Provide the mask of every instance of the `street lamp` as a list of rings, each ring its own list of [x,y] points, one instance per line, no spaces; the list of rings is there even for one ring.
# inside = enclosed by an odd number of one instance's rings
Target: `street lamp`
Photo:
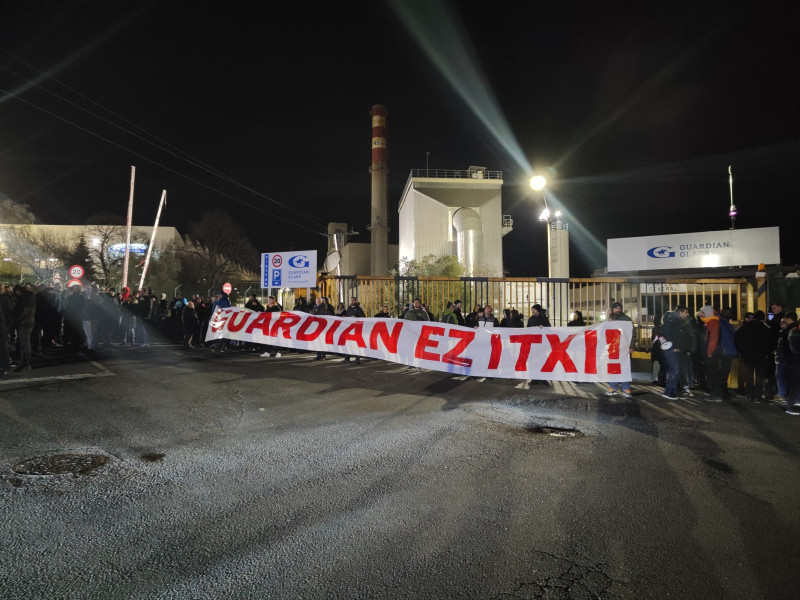
[[[533,190],[541,192],[545,207],[539,215],[539,220],[546,223],[547,229],[548,263],[548,277],[568,277],[568,247],[567,226],[563,219],[560,211],[556,211],[554,215],[550,211],[545,190],[547,183],[546,178],[540,175],[534,175],[530,180],[530,186]],[[555,235],[555,239],[551,236]]]
[[[548,265],[548,277],[552,277],[551,243],[550,226],[550,219],[551,215],[544,190],[547,184],[546,178],[540,175],[533,175],[530,180],[530,187],[535,191],[541,191],[545,206],[539,216],[539,221],[546,222],[547,228]]]

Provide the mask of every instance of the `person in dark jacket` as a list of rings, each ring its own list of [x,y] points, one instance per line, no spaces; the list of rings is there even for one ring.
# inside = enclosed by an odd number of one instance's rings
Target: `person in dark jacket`
[[[363,309],[358,301],[356,297],[351,297],[349,306],[347,308],[344,316],[351,318],[365,318],[365,314]],[[359,366],[361,357],[359,356],[355,356],[355,364]],[[344,362],[349,364],[350,360],[350,355],[345,355]]]
[[[295,302],[293,310],[299,312],[310,313],[310,308],[311,308],[307,302],[305,297],[300,297],[295,300]]]
[[[391,314],[389,311],[389,307],[388,305],[384,305],[380,311],[374,315],[374,318],[391,318]]]
[[[798,326],[796,313],[791,311],[786,311],[783,315],[782,335],[781,340],[783,341],[785,332],[785,338],[787,347],[783,350],[787,361],[788,389],[788,393],[786,414],[794,416],[800,416],[800,329]]]
[[[12,373],[14,366],[11,362],[8,350],[8,336],[11,326],[13,317],[14,301],[13,293],[6,293],[0,285],[0,371],[4,375],[8,375]]]
[[[196,347],[192,342],[198,340],[198,335],[200,323],[196,310],[194,301],[189,301],[182,312],[184,336],[183,342],[184,348],[193,349]]]
[[[31,370],[32,364],[31,334],[35,324],[36,302],[36,295],[24,285],[16,284],[13,289],[17,305],[21,307],[21,312],[19,318],[19,332],[18,336],[19,352],[19,365],[16,371]],[[4,338],[3,343],[7,343]]]
[[[231,307],[231,304],[227,292],[219,291],[216,299],[213,303],[210,310],[210,319],[214,319],[216,311]],[[225,351],[227,344],[225,338],[219,338],[213,342],[213,350],[221,353]],[[185,307],[188,303],[180,310],[185,310]]]
[[[676,400],[681,392],[681,387],[685,396],[689,397],[693,396],[687,376],[688,372],[686,364],[690,359],[690,353],[694,344],[694,339],[689,327],[689,311],[687,306],[678,305],[673,312],[667,312],[664,316],[658,340],[667,365],[666,385],[663,397],[670,400]]]
[[[317,297],[315,301],[315,305],[309,310],[310,314],[320,316],[330,316],[330,308],[327,304],[324,297]],[[316,355],[315,360],[326,360],[326,352],[317,352]]]
[[[527,327],[551,327],[551,324],[546,314],[546,310],[538,303],[531,306],[531,315],[528,320]]]
[[[265,308],[258,300],[255,294],[250,294],[248,300],[244,306],[247,309],[257,312],[264,312]]]
[[[567,327],[583,327],[587,326],[583,316],[582,312],[576,309],[573,313],[573,319],[568,322]]]
[[[462,304],[461,300],[455,300],[450,307],[450,310],[442,320],[443,322],[451,324],[465,326],[466,322],[462,312]]]
[[[771,357],[774,340],[773,334],[765,322],[765,313],[759,309],[754,315],[753,319],[742,324],[736,332],[734,338],[736,346],[742,360],[745,392],[750,400],[755,403],[760,403],[763,397],[765,376],[768,361]]]
[[[473,311],[467,314],[465,318],[465,326],[472,328],[477,328],[477,321],[479,314],[483,312],[482,306],[478,304],[474,306]]]

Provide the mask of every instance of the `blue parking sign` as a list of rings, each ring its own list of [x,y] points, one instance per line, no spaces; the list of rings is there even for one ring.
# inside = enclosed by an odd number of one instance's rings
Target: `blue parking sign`
[[[281,287],[282,283],[281,282],[282,279],[281,274],[281,269],[273,269],[272,274],[272,287]]]
[[[269,282],[268,280],[270,268],[269,258],[269,254],[262,253],[261,278],[262,283],[261,287],[265,288],[269,287]]]

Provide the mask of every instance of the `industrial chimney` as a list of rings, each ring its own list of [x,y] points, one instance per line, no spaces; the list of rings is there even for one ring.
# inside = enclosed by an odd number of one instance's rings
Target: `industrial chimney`
[[[386,108],[382,105],[373,105],[370,111],[372,126],[372,138],[371,142],[372,154],[370,171],[372,179],[371,200],[371,223],[369,228],[371,232],[371,251],[370,272],[372,276],[386,276],[389,270],[388,259],[388,233],[386,177],[388,171],[387,164],[388,149],[387,144]]]

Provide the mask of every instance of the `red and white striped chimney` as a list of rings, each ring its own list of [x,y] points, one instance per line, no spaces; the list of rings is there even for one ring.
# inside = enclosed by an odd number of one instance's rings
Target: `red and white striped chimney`
[[[388,217],[386,183],[388,150],[387,145],[387,127],[386,122],[387,112],[384,105],[373,105],[370,111],[372,127],[371,151],[372,155],[370,171],[372,179],[371,202],[371,223],[369,228],[371,232],[371,251],[370,274],[374,276],[386,276],[389,270],[388,259]]]

